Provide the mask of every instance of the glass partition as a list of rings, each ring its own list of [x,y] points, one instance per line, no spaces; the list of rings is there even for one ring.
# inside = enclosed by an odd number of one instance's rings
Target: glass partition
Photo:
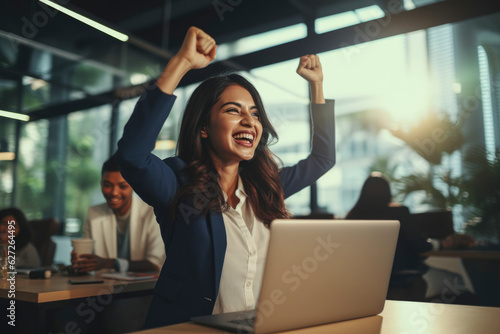
[[[28,219],[35,219],[43,218],[46,207],[51,205],[52,194],[46,194],[46,180],[45,176],[46,170],[50,168],[47,163],[46,156],[48,141],[48,136],[49,122],[46,120],[41,120],[36,122],[22,124],[17,170],[17,187],[16,206],[23,210]]]
[[[102,164],[109,158],[109,149],[111,113],[111,106],[103,106],[91,110],[87,110],[70,114],[68,117],[68,142],[66,156],[66,165],[62,166],[61,177],[65,178],[66,186],[65,207],[65,218],[78,219],[82,227],[87,214],[87,210],[89,206],[99,204],[104,202],[100,187],[100,180]]]
[[[320,54],[325,76],[325,96],[336,99],[337,131],[337,165],[317,182],[317,203],[312,203],[309,188],[286,200],[287,207],[296,215],[308,214],[314,206],[343,218],[356,201],[363,183],[371,170],[381,171],[392,180],[394,199],[409,206],[413,212],[442,208],[454,208],[456,231],[475,224],[484,214],[478,203],[495,203],[491,184],[477,182],[479,174],[495,176],[484,172],[470,172],[469,156],[474,148],[483,155],[487,145],[488,157],[480,161],[482,170],[494,171],[498,164],[500,104],[498,90],[500,37],[499,14],[484,17],[356,45]],[[14,181],[14,162],[0,161],[1,206],[11,203],[14,186],[19,186],[14,203],[24,208],[31,217],[54,216],[63,219],[85,219],[87,206],[103,201],[98,185],[100,167],[121,134],[137,100],[137,94],[131,90],[124,101],[110,98],[113,88],[143,83],[161,73],[169,54],[157,50],[151,53],[132,45],[113,44],[108,46],[117,50],[114,59],[101,59],[100,54],[84,53],[78,58],[73,50],[63,53],[35,45],[30,46],[8,39],[3,34],[0,38],[0,63],[6,70],[13,70],[17,55],[23,54],[33,61],[20,82],[4,78],[0,80],[0,108],[16,111],[20,100],[24,105],[23,110],[33,111],[70,101],[93,102],[91,95],[110,94],[100,102],[104,106],[90,108],[78,103],[74,104],[71,115],[22,124],[16,179]],[[291,60],[242,73],[257,87],[281,140],[271,147],[286,167],[306,157],[310,149],[309,94],[306,82],[295,73],[298,60]],[[176,89],[177,101],[170,117],[160,133],[155,153],[163,159],[174,154],[179,127],[179,119],[188,98],[196,85]],[[8,145],[15,145],[15,124],[3,118],[0,122],[1,138],[7,137]],[[111,123],[116,121],[116,135],[112,138]],[[111,113],[118,103],[118,115]],[[21,85],[23,93],[20,99],[18,90]]]
[[[298,64],[298,59],[284,62],[252,70],[248,78],[256,87],[260,94],[269,117],[279,136],[279,141],[270,146],[271,151],[276,155],[281,166],[289,166],[294,164],[298,161],[307,157],[310,151],[310,119],[308,86],[306,81],[295,73]],[[310,190],[306,188],[285,201],[288,210],[297,215],[310,214]]]

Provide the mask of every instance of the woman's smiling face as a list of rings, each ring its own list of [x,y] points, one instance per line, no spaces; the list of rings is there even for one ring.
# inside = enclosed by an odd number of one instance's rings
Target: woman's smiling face
[[[202,129],[202,138],[206,138],[210,141],[211,153],[212,159],[224,165],[236,163],[253,158],[254,154],[262,135],[263,128],[260,120],[259,111],[250,93],[243,87],[235,84],[226,88],[215,105],[211,108],[209,124]]]
[[[103,173],[101,183],[101,189],[104,196],[108,205],[117,215],[122,216],[127,213],[131,206],[133,190],[131,186],[125,181],[120,172],[116,171],[108,171]]]

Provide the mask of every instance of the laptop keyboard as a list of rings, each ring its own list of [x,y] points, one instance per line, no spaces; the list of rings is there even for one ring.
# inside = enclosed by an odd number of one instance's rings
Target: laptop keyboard
[[[247,326],[253,328],[254,326],[255,320],[255,316],[250,317],[252,318],[241,318],[229,321],[231,323],[235,324],[239,326]]]

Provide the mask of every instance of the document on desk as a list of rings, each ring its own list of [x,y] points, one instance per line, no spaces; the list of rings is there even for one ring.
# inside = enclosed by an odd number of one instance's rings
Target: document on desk
[[[156,278],[158,277],[158,275],[153,273],[145,273],[131,272],[128,272],[124,273],[105,273],[101,275],[101,278],[103,278],[121,280],[131,281],[144,280]]]

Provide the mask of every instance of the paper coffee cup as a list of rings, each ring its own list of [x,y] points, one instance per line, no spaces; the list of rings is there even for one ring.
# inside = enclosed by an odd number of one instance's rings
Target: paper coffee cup
[[[91,254],[93,253],[94,243],[94,239],[83,238],[81,239],[74,239],[72,240],[72,244],[74,251],[77,255],[78,256],[81,254]]]

